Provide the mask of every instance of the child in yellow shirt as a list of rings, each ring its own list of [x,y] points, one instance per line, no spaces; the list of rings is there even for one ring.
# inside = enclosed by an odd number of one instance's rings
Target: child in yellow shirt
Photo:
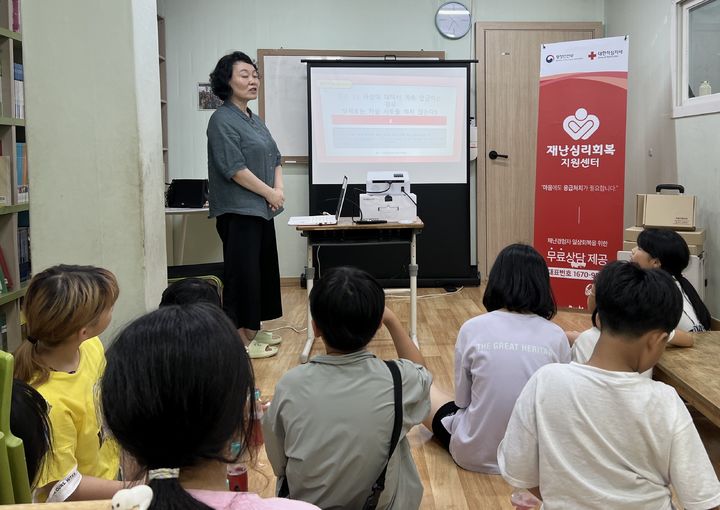
[[[98,337],[108,326],[119,291],[116,277],[108,270],[90,266],[58,265],[45,270],[32,278],[25,297],[23,308],[27,322],[27,338],[15,352],[15,377],[32,385],[48,402],[52,436],[52,450],[39,477],[37,485],[42,500],[53,501],[99,499],[108,499],[124,485],[116,480],[119,469],[119,457],[116,444],[105,437],[97,409],[95,388],[105,366],[104,348]]]

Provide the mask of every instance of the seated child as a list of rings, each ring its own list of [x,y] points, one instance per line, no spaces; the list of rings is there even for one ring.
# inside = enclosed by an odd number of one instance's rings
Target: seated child
[[[37,481],[39,494],[50,501],[110,499],[117,490],[123,489],[123,483],[116,480],[119,469],[119,459],[116,444],[106,439],[97,416],[94,389],[104,367],[104,347],[97,335],[103,332],[110,322],[114,305],[119,293],[116,277],[108,270],[91,266],[58,265],[36,274],[31,280],[24,299],[23,309],[27,322],[27,337],[15,352],[14,377],[32,385],[47,400],[52,431],[52,450]]]
[[[557,311],[550,285],[549,271],[543,257],[533,247],[514,243],[501,251],[491,269],[483,298],[483,304],[488,312],[467,321],[460,329],[455,350],[455,398],[433,385],[431,392],[432,412],[424,422],[458,465],[467,470],[488,473],[498,473],[497,447],[503,436],[515,402],[526,382],[537,369],[549,363],[566,363],[570,361],[570,347],[562,329],[550,321]]]
[[[710,330],[710,314],[692,285],[682,274],[690,259],[690,252],[685,241],[677,232],[671,230],[645,229],[638,238],[638,247],[633,250],[633,261],[645,269],[659,268],[664,269],[672,275],[677,286],[683,294],[683,315],[675,330],[670,335],[668,344],[680,347],[691,347],[693,343],[692,336],[687,332]],[[592,311],[593,327],[580,333],[568,331],[568,339],[571,339],[573,361],[580,363],[587,363],[600,337],[600,331],[596,325],[597,319],[595,311],[595,285],[591,284],[584,289],[587,300],[587,309]],[[645,246],[646,249],[658,254],[658,258],[652,257],[639,246]],[[652,377],[652,368],[642,374],[647,377]],[[695,309],[704,320],[698,319]]]
[[[215,305],[221,307],[221,301],[220,296],[216,287],[205,280],[197,278],[184,278],[170,284],[163,292],[159,307],[171,305],[179,305],[196,303],[201,302],[207,302]]]
[[[220,308],[207,303],[163,307],[134,321],[122,331],[107,353],[107,365],[101,383],[102,410],[109,430],[147,478],[154,495],[150,510],[200,509],[317,510],[312,504],[282,499],[262,499],[257,494],[227,491],[227,465],[238,460],[239,453],[231,453],[231,444],[238,443],[247,451],[252,429],[254,382],[252,367],[236,329]]]
[[[380,495],[378,509],[418,509],[424,491],[405,434],[425,418],[430,408],[429,393],[432,378],[424,367],[424,359],[393,312],[386,308],[383,288],[372,276],[356,268],[342,267],[327,271],[311,290],[310,301],[315,337],[322,337],[326,353],[288,371],[278,382],[272,402],[264,417],[263,427],[267,454],[280,485],[286,480],[290,497],[313,503],[326,510],[362,508],[388,459],[390,441],[394,423],[394,383],[387,364],[365,349],[382,324],[388,328],[399,359],[394,361],[401,373],[403,418],[399,441],[388,465],[384,491]]]
[[[516,487],[527,488],[550,508],[612,509],[616,510],[671,509],[671,484],[685,509],[706,509],[720,506],[720,484],[686,407],[673,388],[639,375],[654,365],[663,353],[669,336],[682,314],[682,296],[670,275],[660,270],[644,270],[634,263],[612,262],[599,273],[596,284],[596,305],[602,333],[588,364],[549,365],[538,370],[528,382],[518,400],[498,452],[500,469],[506,481]]]
[[[689,333],[710,330],[711,315],[693,286],[682,274],[689,264],[690,258],[689,249],[686,242],[677,232],[667,229],[645,229],[638,236],[637,245],[632,251],[632,261],[644,268],[659,268],[669,273],[673,278],[677,287],[681,291],[683,299],[683,311],[680,319],[675,327],[676,333],[671,343],[680,346],[693,346],[693,339]]]
[[[44,398],[36,390],[26,383],[15,378],[13,382],[10,413],[10,429],[14,435],[23,441],[23,446],[30,487],[34,488],[43,466],[44,460],[51,447],[51,431],[48,416],[48,405]]]

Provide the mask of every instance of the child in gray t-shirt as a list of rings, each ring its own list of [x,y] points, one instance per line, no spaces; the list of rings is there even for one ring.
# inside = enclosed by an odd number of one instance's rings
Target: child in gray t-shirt
[[[413,426],[421,423],[430,410],[429,392],[432,378],[424,366],[424,359],[393,312],[385,307],[384,290],[373,277],[357,268],[341,267],[326,272],[309,294],[315,335],[322,338],[327,354],[315,356],[308,363],[291,369],[278,382],[270,407],[263,420],[266,451],[280,485],[286,481],[290,498],[312,503],[326,510],[362,508],[387,460],[394,421],[393,380],[388,366],[365,348],[383,324],[389,331],[399,359],[395,360],[402,382],[402,424],[398,443],[388,465],[384,488],[377,509],[411,510],[419,508],[424,490],[405,436]]]

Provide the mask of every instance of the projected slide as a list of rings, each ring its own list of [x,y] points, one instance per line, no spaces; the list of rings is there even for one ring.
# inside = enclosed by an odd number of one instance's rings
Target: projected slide
[[[336,67],[315,67],[311,69],[310,100],[313,182],[332,184],[339,182],[338,177],[347,174],[353,182],[364,182],[367,171],[381,170],[409,171],[413,183],[467,182],[467,69],[463,67]]]

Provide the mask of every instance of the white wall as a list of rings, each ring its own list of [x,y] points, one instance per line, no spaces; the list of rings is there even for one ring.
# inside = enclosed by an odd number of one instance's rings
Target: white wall
[[[654,186],[661,182],[677,182],[685,186],[686,192],[698,196],[697,224],[707,229],[705,270],[708,283],[704,300],[714,317],[720,316],[720,276],[717,262],[720,258],[720,237],[717,230],[720,223],[720,128],[720,113],[676,119],[671,119],[671,39],[672,3],[668,1],[646,0],[606,0],[605,9],[608,36],[630,34],[630,57],[626,178],[626,225],[634,223],[632,216],[635,192],[654,192]]]
[[[686,186],[686,192],[697,195],[698,205],[697,222],[707,229],[707,239],[705,245],[706,254],[705,267],[707,283],[705,302],[714,317],[720,317],[720,230],[720,159],[720,113],[676,119],[677,166],[679,182]]]
[[[278,0],[270,2],[255,2],[231,0],[164,0],[160,8],[166,19],[166,31],[168,79],[170,174],[177,178],[204,178],[207,174],[205,129],[211,112],[199,112],[196,106],[196,84],[205,80],[217,61],[227,51],[239,49],[255,57],[258,48],[280,48],[366,50],[444,50],[448,59],[474,59],[472,34],[456,41],[445,40],[435,29],[434,15],[443,0],[368,0],[364,2],[349,0]],[[598,21],[604,18],[603,0],[515,0],[509,3],[490,0],[466,0],[466,4],[472,12],[474,21]],[[287,216],[307,213],[308,195],[307,165],[285,165],[286,213],[276,220],[281,276],[298,277],[304,265],[305,251],[304,243],[294,230],[285,225]],[[222,254],[214,230],[214,221],[194,219],[188,227],[185,263],[221,260]],[[475,201],[472,193],[471,258],[475,262]],[[475,189],[473,164],[471,170],[471,189]],[[473,92],[470,109],[474,112],[475,101]]]
[[[33,273],[58,263],[99,265],[112,270],[120,282],[121,292],[110,329],[102,338],[108,340],[119,326],[156,305],[166,284],[166,263],[163,231],[162,172],[160,110],[155,0],[136,0],[107,3],[99,10],[93,0],[77,0],[73,2],[24,2],[23,7],[23,56],[25,68],[26,132],[29,151]]]
[[[651,0],[606,0],[605,12],[607,36],[629,35],[629,63],[626,154],[625,226],[635,225],[635,194],[653,192],[657,184],[666,182],[677,183],[676,162],[675,123],[671,117],[672,103],[670,68],[670,2]]]

